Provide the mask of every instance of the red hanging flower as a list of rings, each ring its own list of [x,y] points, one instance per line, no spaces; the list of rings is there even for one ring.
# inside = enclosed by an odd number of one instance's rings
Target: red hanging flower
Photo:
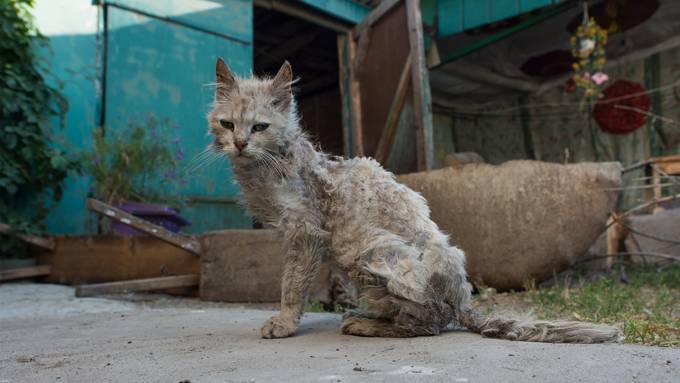
[[[602,131],[613,134],[626,134],[634,131],[645,125],[647,117],[646,113],[649,111],[651,103],[649,98],[643,86],[634,82],[623,80],[618,80],[602,91],[603,97],[596,104],[593,111],[593,117]]]

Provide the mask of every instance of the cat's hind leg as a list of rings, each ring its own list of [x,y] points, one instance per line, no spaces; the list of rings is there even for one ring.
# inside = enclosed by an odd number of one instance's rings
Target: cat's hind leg
[[[372,337],[408,337],[437,335],[448,323],[450,315],[450,308],[444,313],[432,308],[400,298],[388,293],[384,289],[370,288],[362,298],[367,309],[356,309],[348,311],[345,315],[341,327],[342,334]]]

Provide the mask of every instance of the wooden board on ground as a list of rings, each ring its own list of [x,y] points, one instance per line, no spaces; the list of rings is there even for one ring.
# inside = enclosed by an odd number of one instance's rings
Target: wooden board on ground
[[[204,234],[201,238],[201,246],[203,250],[201,257],[201,273],[200,296],[202,300],[236,302],[278,302],[280,298],[280,292],[282,261],[280,254],[281,246],[274,232],[269,230],[226,230]]]
[[[189,252],[155,238],[151,237],[91,236],[62,237],[54,237],[56,245],[54,252],[45,252],[37,253],[38,263],[52,266],[52,273],[44,279],[48,282],[67,284],[80,284],[97,283],[185,274],[197,274],[201,271],[199,259]]]
[[[124,281],[76,286],[75,296],[79,297],[84,297],[108,294],[117,294],[135,292],[145,292],[197,286],[200,278],[199,275],[193,274],[191,275],[182,275]]]
[[[88,208],[101,214],[109,218],[117,221],[169,243],[191,252],[198,256],[201,252],[200,245],[196,240],[168,230],[143,219],[135,216],[115,207],[95,199],[90,198],[87,202]]]
[[[0,270],[0,282],[22,279],[45,276],[50,274],[52,268],[48,265],[38,265],[40,266],[35,266],[3,270]]]
[[[26,242],[43,249],[49,250],[53,250],[55,245],[53,239],[31,235],[16,233],[16,237]],[[0,233],[5,234],[12,234],[12,228],[8,225],[4,223],[0,222]]]

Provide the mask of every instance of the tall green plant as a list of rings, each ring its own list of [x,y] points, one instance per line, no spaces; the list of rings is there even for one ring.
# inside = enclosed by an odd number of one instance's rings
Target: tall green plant
[[[39,228],[39,222],[47,215],[49,199],[58,200],[62,192],[62,183],[70,169],[75,169],[75,164],[55,143],[53,126],[56,116],[62,123],[67,106],[66,101],[53,86],[48,85],[42,74],[49,73],[38,55],[46,46],[47,40],[34,26],[29,12],[34,0],[0,0],[0,221],[8,223],[17,230],[33,232]],[[11,243],[2,238],[0,252],[6,252]]]
[[[115,203],[125,201],[150,202],[161,202],[173,204],[181,204],[179,197],[175,197],[178,188],[187,182],[178,166],[184,155],[179,137],[175,136],[173,130],[180,128],[166,119],[158,119],[151,115],[142,120],[131,120],[126,126],[115,129],[96,128],[93,135],[93,149],[83,154],[83,165],[85,174],[91,176],[93,181],[92,193],[94,197],[109,203]]]

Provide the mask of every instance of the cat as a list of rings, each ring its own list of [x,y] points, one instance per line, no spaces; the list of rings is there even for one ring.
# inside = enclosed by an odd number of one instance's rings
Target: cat
[[[479,314],[471,306],[471,286],[467,281],[464,252],[450,244],[448,238],[430,218],[428,205],[422,196],[396,181],[394,176],[371,158],[344,159],[318,151],[300,127],[292,85],[294,81],[291,65],[286,61],[273,78],[236,77],[221,58],[216,64],[216,86],[214,103],[208,116],[209,130],[213,138],[211,149],[229,157],[236,181],[242,189],[243,204],[257,220],[276,230],[282,239],[284,259],[280,313],[267,321],[261,329],[262,338],[282,338],[294,335],[305,306],[307,293],[323,258],[330,257],[359,288],[360,296],[357,308],[345,313],[341,325],[342,334],[378,337],[408,337],[437,335],[453,322],[484,336],[522,341],[594,343],[621,340],[617,327],[577,322],[559,322],[520,320]]]

